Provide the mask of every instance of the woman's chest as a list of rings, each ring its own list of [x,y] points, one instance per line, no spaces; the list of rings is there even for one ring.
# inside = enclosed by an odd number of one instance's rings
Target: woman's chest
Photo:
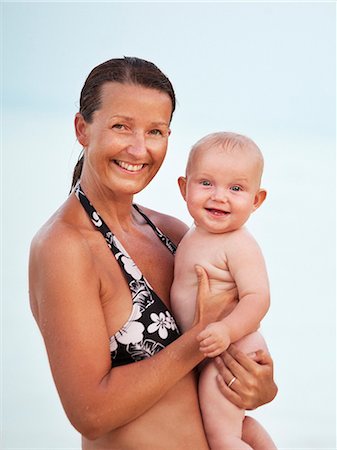
[[[109,335],[115,334],[128,320],[132,312],[133,305],[132,298],[135,294],[153,290],[166,306],[169,307],[169,295],[173,274],[173,265],[174,257],[169,251],[159,240],[145,237],[138,241],[131,237],[123,242],[116,240],[112,245],[95,235],[96,239],[92,240],[90,244],[95,266],[100,282],[100,297]]]

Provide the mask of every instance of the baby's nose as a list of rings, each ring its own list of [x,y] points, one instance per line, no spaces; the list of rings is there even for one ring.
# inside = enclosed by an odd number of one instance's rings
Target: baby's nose
[[[228,200],[227,195],[227,191],[225,188],[219,187],[217,187],[213,189],[211,197],[212,200],[217,201],[225,202]]]

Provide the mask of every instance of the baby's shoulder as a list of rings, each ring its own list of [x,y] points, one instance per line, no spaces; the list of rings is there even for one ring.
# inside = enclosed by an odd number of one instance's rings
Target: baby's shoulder
[[[240,248],[247,249],[251,247],[253,248],[258,247],[258,243],[254,237],[247,228],[243,227],[238,229],[224,234],[224,237],[226,241],[226,245],[229,249],[233,248],[236,252]]]
[[[249,230],[246,227],[242,227],[240,228],[224,234],[230,239],[240,239],[251,240],[255,240],[255,239]]]

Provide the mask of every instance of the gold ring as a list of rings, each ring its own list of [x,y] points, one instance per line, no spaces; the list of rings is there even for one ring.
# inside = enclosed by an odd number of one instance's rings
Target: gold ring
[[[227,386],[230,388],[233,383],[235,382],[237,378],[235,377],[233,377],[230,381]]]

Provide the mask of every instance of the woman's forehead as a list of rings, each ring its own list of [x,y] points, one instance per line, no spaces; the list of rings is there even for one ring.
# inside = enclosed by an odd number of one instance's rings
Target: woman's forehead
[[[159,115],[158,114],[171,117],[172,111],[172,103],[168,94],[164,92],[151,88],[146,87],[139,85],[114,82],[107,82],[102,86],[100,98],[101,102],[99,110],[104,112],[123,115],[130,116],[134,113],[140,112],[144,114],[152,112],[155,115]],[[166,123],[170,119],[165,119]]]

